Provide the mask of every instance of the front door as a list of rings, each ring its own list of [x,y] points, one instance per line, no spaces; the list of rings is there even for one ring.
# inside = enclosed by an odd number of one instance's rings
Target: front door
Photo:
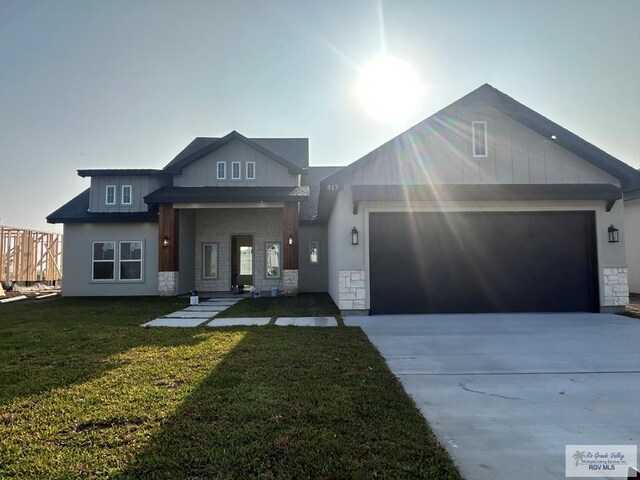
[[[252,235],[236,235],[232,237],[232,251],[231,266],[232,264],[231,278],[232,286],[239,285],[243,285],[245,288],[253,285],[253,256]]]

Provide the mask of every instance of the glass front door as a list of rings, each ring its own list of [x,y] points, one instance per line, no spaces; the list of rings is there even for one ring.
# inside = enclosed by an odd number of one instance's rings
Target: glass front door
[[[242,285],[246,289],[253,284],[253,253],[252,236],[247,235],[232,236],[232,287]]]

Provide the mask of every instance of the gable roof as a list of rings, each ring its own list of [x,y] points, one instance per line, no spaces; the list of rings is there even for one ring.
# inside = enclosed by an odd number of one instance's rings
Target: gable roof
[[[110,213],[106,212],[89,212],[90,188],[88,188],[61,207],[46,217],[47,223],[112,223],[135,222],[158,222],[158,215],[157,211],[137,212],[125,212],[121,213],[117,212]]]
[[[320,195],[320,182],[325,178],[335,173],[345,167],[324,166],[322,167],[309,167],[308,171],[302,175],[301,184],[309,187],[309,198],[307,202],[300,205],[299,218],[300,221],[315,221],[317,217],[318,204]]]
[[[463,106],[476,102],[483,102],[546,138],[555,137],[554,142],[605,172],[620,180],[622,190],[640,188],[640,173],[632,167],[595,146],[488,84],[485,84],[410,128],[364,156],[358,160],[322,180],[320,186],[320,196],[318,208],[318,220],[326,220],[330,214],[334,200],[338,190],[327,191],[327,185],[342,185],[343,181],[357,171],[365,167],[375,160],[375,155],[379,150],[390,146],[394,143],[399,141],[410,140],[413,135],[426,127],[438,117],[444,111],[455,106]]]
[[[168,164],[164,168],[165,173],[179,174],[184,167],[228,144],[236,139],[286,167],[291,173],[296,174],[302,173],[308,166],[308,138],[284,138],[250,139],[234,130],[226,136],[218,138],[208,137],[197,137]]]

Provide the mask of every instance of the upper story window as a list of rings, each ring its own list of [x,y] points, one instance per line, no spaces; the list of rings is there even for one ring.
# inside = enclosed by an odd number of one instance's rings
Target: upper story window
[[[255,162],[247,162],[246,165],[246,179],[250,180],[254,180],[255,178]]]
[[[123,185],[122,188],[122,194],[121,203],[124,205],[131,205],[132,203],[132,186],[130,185]]]
[[[217,179],[220,180],[225,180],[226,178],[226,163],[224,162],[217,162],[216,169],[217,175]]]
[[[108,205],[115,205],[116,201],[116,186],[114,185],[109,185],[107,186],[106,187],[106,202],[104,202]]]
[[[487,140],[487,123],[484,121],[473,121],[472,124],[472,137],[473,157],[488,157]]]
[[[241,179],[241,163],[239,162],[232,162],[232,174],[231,178],[234,180],[237,180]]]

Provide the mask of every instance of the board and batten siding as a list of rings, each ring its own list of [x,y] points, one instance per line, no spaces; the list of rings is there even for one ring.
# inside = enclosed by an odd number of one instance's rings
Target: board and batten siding
[[[148,206],[144,201],[144,196],[156,190],[165,185],[167,181],[161,177],[157,176],[97,176],[91,178],[90,200],[89,207],[90,212],[126,213],[131,212],[144,212],[148,211]],[[131,205],[125,205],[121,204],[122,188],[123,185],[132,185],[132,201]],[[111,185],[116,186],[115,205],[106,205],[106,186]]]
[[[486,104],[473,104],[465,107],[454,106],[446,109],[414,128],[412,133],[404,135],[372,152],[374,160],[364,168],[355,172],[345,183],[360,184],[506,184],[608,183],[620,186],[619,180],[556,144],[553,139],[544,137]],[[472,121],[486,121],[488,157],[472,157]]]
[[[181,174],[175,176],[173,185],[177,187],[233,186],[238,187],[263,186],[298,186],[298,175],[290,173],[286,167],[240,141],[233,141],[213,152],[197,160],[184,168]],[[231,180],[232,162],[241,162],[241,178],[237,180]],[[226,162],[226,180],[217,180],[217,162]],[[246,162],[255,162],[255,180],[246,180]]]

